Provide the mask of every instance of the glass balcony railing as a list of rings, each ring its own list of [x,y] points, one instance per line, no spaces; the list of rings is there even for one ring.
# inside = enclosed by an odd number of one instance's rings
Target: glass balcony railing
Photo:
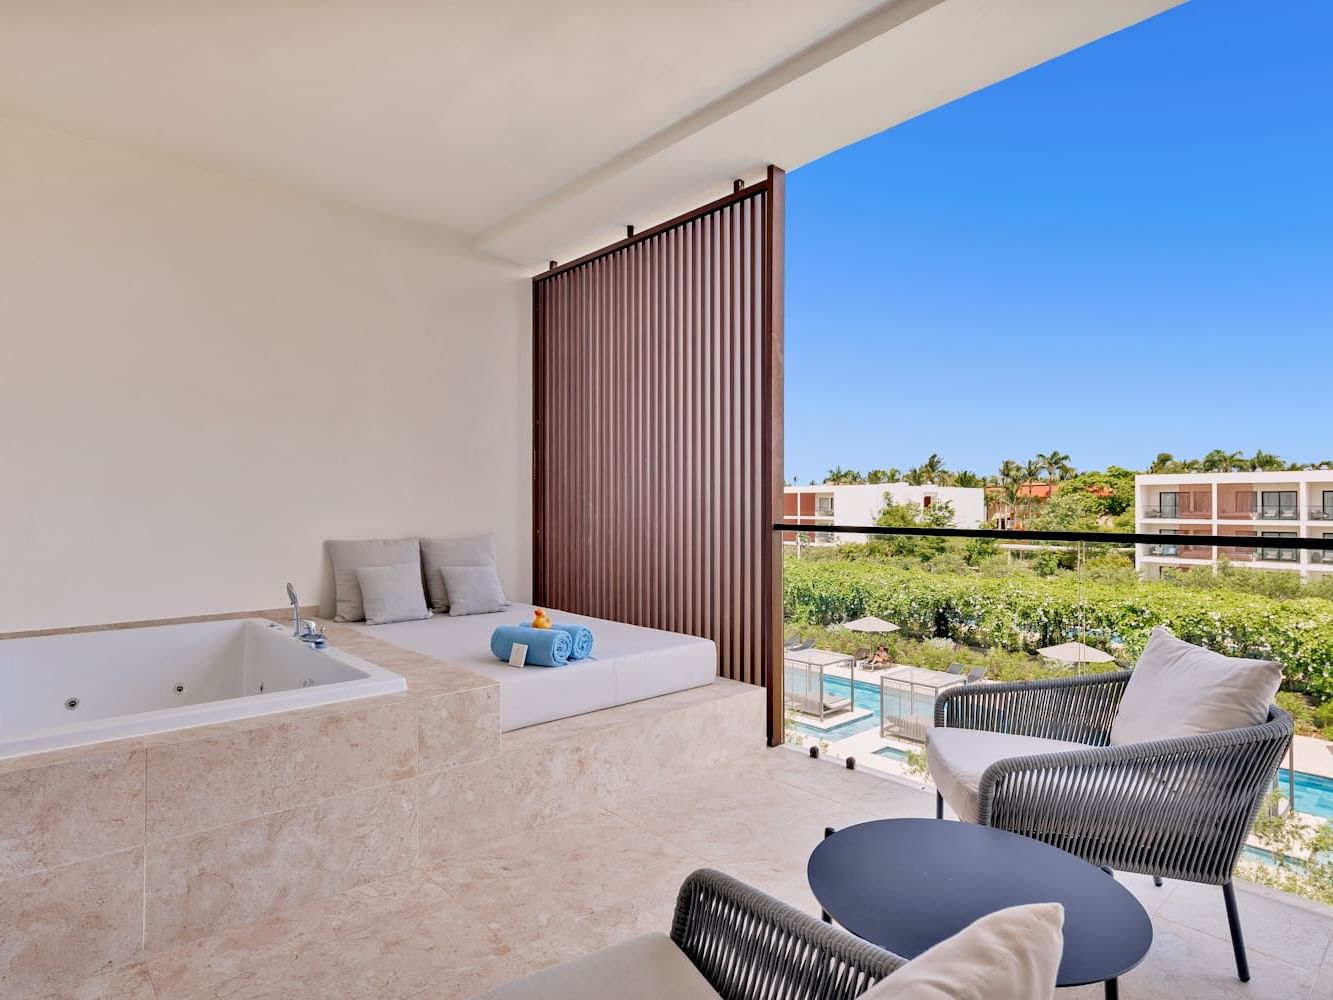
[[[1258,509],[1255,515],[1259,520],[1295,520],[1299,519],[1298,509],[1294,506],[1274,507],[1265,506]]]
[[[1333,507],[1315,506],[1311,506],[1308,510],[1308,518],[1311,520],[1333,520]]]
[[[793,648],[783,650],[785,684],[784,739],[818,756],[922,783],[932,780],[925,754],[938,698],[952,689],[1078,676],[1127,669],[1137,662],[1155,628],[1164,627],[1183,640],[1231,655],[1279,661],[1292,688],[1278,696],[1283,707],[1295,708],[1302,734],[1315,736],[1319,696],[1305,682],[1333,660],[1333,541],[1236,534],[1215,548],[1179,531],[1149,539],[1132,532],[1101,542],[1094,531],[1069,532],[1058,538],[1035,531],[998,537],[981,529],[918,536],[883,527],[847,528],[829,547],[783,547],[783,631]],[[1056,715],[1042,719],[1045,736],[1101,746],[1108,737],[1104,726],[1087,718]],[[1333,800],[1318,799],[1292,784],[1284,794],[1299,812],[1333,818]]]
[[[1298,563],[1300,559],[1300,551],[1295,549],[1266,546],[1254,550],[1254,558],[1259,561],[1272,562],[1287,562]]]
[[[1147,506],[1143,512],[1144,518],[1177,520],[1190,519],[1190,520],[1207,519],[1211,517],[1211,510],[1183,510],[1176,506],[1164,505],[1166,506]]]
[[[1212,559],[1212,546],[1177,543],[1162,543],[1145,546],[1145,554],[1152,557],[1203,560]]]

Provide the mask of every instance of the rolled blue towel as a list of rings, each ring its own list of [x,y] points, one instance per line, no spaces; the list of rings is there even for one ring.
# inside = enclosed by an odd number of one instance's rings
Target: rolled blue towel
[[[497,626],[491,637],[490,646],[492,652],[499,660],[509,661],[513,643],[526,644],[528,648],[525,663],[539,666],[552,667],[564,665],[569,661],[573,648],[573,639],[567,632],[556,629],[538,629],[523,625]]]
[[[591,655],[594,639],[593,634],[587,627],[576,624],[565,624],[553,623],[551,628],[567,632],[573,640],[573,649],[570,658],[576,660],[586,658]]]

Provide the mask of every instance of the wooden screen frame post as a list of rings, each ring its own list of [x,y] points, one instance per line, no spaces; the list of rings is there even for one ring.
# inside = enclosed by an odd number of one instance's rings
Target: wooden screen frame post
[[[765,435],[763,462],[769,505],[766,527],[768,538],[764,548],[763,577],[765,646],[760,652],[762,673],[768,695],[768,742],[771,747],[784,742],[784,679],[782,657],[784,606],[783,591],[782,534],[771,527],[782,520],[785,486],[784,463],[785,224],[785,171],[771,165],[767,169],[768,194],[766,201],[765,237],[766,251],[763,424]]]
[[[752,201],[756,212],[744,217],[754,223],[755,294],[751,314],[760,320],[751,343],[758,354],[748,362],[759,377],[748,398],[755,403],[751,459],[746,467],[752,507],[746,507],[749,535],[738,545],[745,558],[745,578],[757,584],[750,593],[753,630],[739,640],[731,635],[733,658],[740,649],[743,668],[722,674],[766,686],[766,734],[769,745],[782,743],[784,707],[781,645],[783,629],[782,534],[772,526],[781,521],[784,488],[783,429],[785,172],[769,165],[765,181],[747,187],[736,183],[730,193],[694,210],[640,232],[628,230],[624,239],[571,261],[552,264],[532,279],[532,558],[532,597],[539,606],[556,601],[564,581],[549,570],[553,560],[568,553],[568,511],[557,506],[553,513],[548,489],[548,451],[567,446],[567,422],[558,410],[548,413],[554,399],[547,360],[569,345],[552,343],[564,328],[550,323],[552,311],[578,310],[579,303],[560,281],[625,251],[630,253],[660,236],[677,239],[664,252],[674,255],[684,239],[692,240],[694,274],[666,275],[663,282],[682,281],[693,295],[700,279],[698,251],[706,239],[711,253],[723,253],[723,238],[715,223],[706,230],[684,228]],[[695,325],[706,315],[697,300],[670,296],[648,329],[658,331],[652,324],[680,322],[680,308],[692,309]],[[609,284],[593,284],[590,315],[604,324],[612,313]],[[629,344],[635,350],[644,331],[642,323],[629,329]],[[696,499],[689,518],[697,522],[704,512]],[[676,623],[655,625],[689,632]],[[733,279],[727,293],[735,295],[738,289]],[[656,294],[663,294],[669,285],[660,285]]]

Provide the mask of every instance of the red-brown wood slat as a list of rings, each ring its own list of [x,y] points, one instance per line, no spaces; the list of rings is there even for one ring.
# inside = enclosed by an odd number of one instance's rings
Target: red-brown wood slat
[[[705,636],[716,642],[720,675],[769,687],[769,740],[780,742],[782,725],[780,540],[770,528],[782,512],[782,283],[783,173],[771,167],[767,180],[533,279],[533,600],[558,609]]]

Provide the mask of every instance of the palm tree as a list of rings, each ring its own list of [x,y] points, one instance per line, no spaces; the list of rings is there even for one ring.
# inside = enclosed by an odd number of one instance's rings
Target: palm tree
[[[960,470],[952,475],[953,485],[965,488],[980,488],[986,485],[985,479],[975,473],[968,470]]]
[[[1016,474],[1004,476],[1000,482],[1001,496],[1008,507],[1015,523],[1022,520],[1025,510],[1028,497],[1024,488],[1025,482],[1020,468],[1014,463]]]
[[[927,485],[930,481],[929,476],[923,466],[917,466],[909,469],[902,479],[903,482],[913,485]]]
[[[1018,463],[1011,459],[1005,459],[1002,463],[998,471],[997,480],[1001,484],[1010,479],[1022,475],[1022,468]]]
[[[926,478],[925,483],[938,483],[942,477],[947,474],[942,460],[938,454],[932,453],[928,458],[919,468],[922,473]]]
[[[1242,453],[1238,451],[1229,452],[1219,449],[1214,449],[1206,454],[1201,463],[1202,470],[1209,472],[1221,472],[1240,471],[1244,469],[1246,461]]]
[[[838,466],[828,472],[824,481],[827,484],[860,484],[865,482],[864,476],[854,470],[845,470]]]
[[[1031,459],[1023,466],[1023,473],[1024,479],[1028,482],[1033,482],[1040,478],[1043,468],[1041,463],[1036,459]]]
[[[1054,450],[1049,453],[1036,455],[1036,461],[1040,464],[1048,479],[1052,482],[1057,482],[1067,477],[1073,473],[1073,468],[1070,464],[1070,455]]]
[[[866,482],[869,484],[884,484],[890,482],[887,471],[882,469],[876,468],[869,471],[866,475]]]
[[[1280,471],[1288,468],[1287,464],[1277,455],[1260,450],[1256,450],[1254,454],[1246,463],[1252,471]]]
[[[1171,453],[1163,452],[1157,455],[1147,470],[1149,474],[1159,474],[1177,471],[1181,463],[1179,463]]]

